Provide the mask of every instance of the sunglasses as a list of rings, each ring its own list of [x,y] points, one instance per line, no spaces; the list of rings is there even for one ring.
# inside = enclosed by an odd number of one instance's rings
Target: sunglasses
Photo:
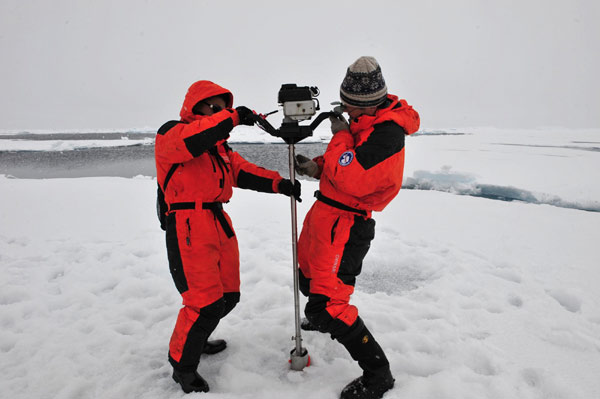
[[[203,102],[203,104],[204,104],[210,108],[213,113],[216,113],[222,111],[223,109],[222,107],[216,104],[210,104],[206,102]]]
[[[223,109],[222,107],[216,104],[211,104],[207,102],[203,101],[199,102],[193,107],[192,112],[193,114],[200,115],[205,115],[202,111],[202,106],[204,105],[208,107],[212,112],[213,114],[222,111]]]

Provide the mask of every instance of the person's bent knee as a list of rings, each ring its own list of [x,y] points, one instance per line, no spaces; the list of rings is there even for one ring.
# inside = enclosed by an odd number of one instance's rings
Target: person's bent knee
[[[211,304],[201,308],[199,313],[201,317],[208,319],[213,319],[220,320],[224,312],[225,308],[225,302],[222,296],[221,298]]]
[[[363,325],[362,320],[356,314],[355,318],[336,318],[332,316],[327,309],[330,298],[324,295],[314,294],[310,294],[308,303],[305,308],[305,314],[308,321],[315,326],[318,331],[331,334],[332,339],[343,339],[351,334]],[[348,319],[352,322],[344,321]]]
[[[315,294],[311,294],[305,308],[305,314],[308,321],[316,327],[318,331],[325,333],[330,333],[333,327],[335,320],[326,310],[328,301],[331,299],[325,295]]]
[[[302,294],[307,298],[310,294],[309,289],[310,291],[310,279],[305,276],[302,271],[303,270],[299,270],[299,289]]]
[[[224,293],[223,297],[224,303],[224,310],[222,316],[223,317],[224,317],[234,309],[237,304],[240,300],[240,293],[238,292],[227,292],[229,293]]]

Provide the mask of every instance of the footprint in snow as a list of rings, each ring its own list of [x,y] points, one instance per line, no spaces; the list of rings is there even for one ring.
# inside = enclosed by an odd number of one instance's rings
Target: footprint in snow
[[[516,295],[512,294],[508,297],[508,303],[513,306],[519,308],[520,308],[523,306],[523,302],[522,298]]]
[[[568,311],[574,313],[579,312],[581,308],[581,300],[580,298],[561,289],[554,289],[550,290],[546,290],[547,294],[553,298],[564,308]]]
[[[517,283],[521,283],[521,277],[516,273],[512,271],[508,270],[504,270],[500,269],[501,270],[494,270],[489,273],[491,274],[507,281]]]

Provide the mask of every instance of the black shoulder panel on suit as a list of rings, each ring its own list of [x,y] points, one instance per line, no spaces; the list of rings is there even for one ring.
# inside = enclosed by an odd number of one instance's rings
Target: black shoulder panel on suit
[[[399,152],[404,148],[405,130],[393,121],[388,121],[375,125],[373,131],[364,143],[357,147],[355,151],[357,160],[364,169],[370,169],[390,157]]]
[[[162,135],[166,134],[168,131],[176,125],[184,122],[173,120],[171,120],[162,125],[158,130],[157,134]]]

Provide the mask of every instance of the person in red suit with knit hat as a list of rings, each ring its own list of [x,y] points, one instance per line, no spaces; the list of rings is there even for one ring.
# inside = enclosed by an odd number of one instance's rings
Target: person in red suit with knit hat
[[[358,314],[358,309],[349,303],[355,284],[374,235],[375,222],[372,218],[372,212],[381,211],[395,198],[401,187],[403,176],[405,136],[417,131],[420,124],[419,114],[404,100],[389,94],[378,62],[372,57],[360,57],[348,68],[340,90],[343,111],[349,115],[349,123],[343,116],[331,119],[333,136],[324,154],[311,160],[299,154],[296,160],[298,173],[320,179],[319,190],[315,194],[317,199],[306,216],[298,243],[298,256],[300,272],[300,289],[308,298],[305,310],[306,319],[302,325],[303,329],[328,333],[345,347],[363,371],[362,375],[347,385],[341,392],[341,399],[354,399],[381,398],[394,384],[389,362],[382,349]]]
[[[243,106],[233,107],[233,96],[230,91],[210,81],[202,80],[191,85],[185,97],[180,114],[180,119],[167,122],[156,132],[155,155],[159,193],[163,192],[166,209],[158,215],[166,232],[167,254],[171,273],[176,287],[183,298],[183,307],[179,313],[169,346],[169,360],[173,368],[173,379],[180,384],[184,392],[209,392],[209,385],[197,372],[202,353],[214,354],[225,349],[225,340],[208,341],[208,338],[222,318],[229,313],[240,300],[240,280],[238,243],[231,221],[222,204],[229,202],[234,187],[269,193],[279,193],[300,199],[300,184],[281,177],[277,172],[264,169],[245,160],[228,146],[227,140],[235,126],[254,124],[253,111]]]

